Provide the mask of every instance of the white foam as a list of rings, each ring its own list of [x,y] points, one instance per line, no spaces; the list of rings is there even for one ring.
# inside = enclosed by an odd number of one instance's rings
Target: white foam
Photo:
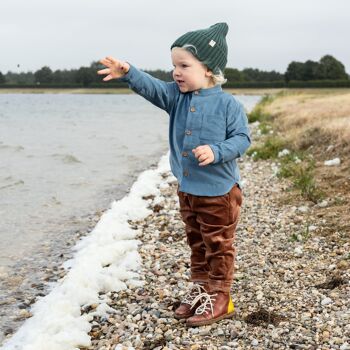
[[[157,169],[143,171],[131,188],[130,193],[121,200],[112,202],[110,209],[103,214],[93,231],[76,244],[74,257],[65,263],[64,267],[68,270],[66,276],[54,285],[50,293],[36,302],[31,309],[32,317],[26,320],[20,329],[3,345],[2,350],[75,350],[79,347],[88,347],[92,344],[88,333],[91,328],[90,322],[94,315],[105,316],[114,310],[105,303],[109,300],[99,298],[99,292],[119,291],[128,287],[142,285],[137,272],[140,265],[141,259],[137,250],[139,241],[135,239],[137,232],[130,227],[127,220],[139,220],[151,214],[151,210],[147,208],[149,203],[141,197],[155,194],[158,201],[160,193],[158,187],[164,183],[161,174],[170,170],[168,153],[160,159]],[[89,304],[99,304],[93,313],[81,315],[81,307]]]

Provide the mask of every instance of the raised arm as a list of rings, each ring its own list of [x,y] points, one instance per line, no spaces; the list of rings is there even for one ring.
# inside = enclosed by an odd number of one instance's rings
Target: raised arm
[[[114,79],[127,82],[131,89],[158,107],[170,113],[172,107],[179,93],[178,87],[175,82],[165,82],[155,78],[148,74],[139,70],[127,62],[121,61],[109,56],[99,62],[108,67],[97,72],[100,75],[106,75],[103,79],[103,81],[108,81]]]

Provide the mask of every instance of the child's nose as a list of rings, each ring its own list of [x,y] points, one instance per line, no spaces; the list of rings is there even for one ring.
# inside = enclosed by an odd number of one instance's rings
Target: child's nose
[[[174,67],[173,74],[175,76],[179,76],[179,70],[175,68]]]

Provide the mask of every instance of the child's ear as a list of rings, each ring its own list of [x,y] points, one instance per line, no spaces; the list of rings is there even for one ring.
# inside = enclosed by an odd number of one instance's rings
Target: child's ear
[[[213,72],[207,67],[206,69],[205,76],[208,77],[212,77],[213,76]]]

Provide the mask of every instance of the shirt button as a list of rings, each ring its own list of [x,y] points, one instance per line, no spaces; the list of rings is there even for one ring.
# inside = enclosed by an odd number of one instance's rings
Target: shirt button
[[[200,93],[198,91],[194,91],[194,94],[197,95]]]
[[[189,174],[187,170],[186,169],[183,173],[183,174],[186,178]]]
[[[184,151],[183,153],[182,151],[182,156],[184,157],[188,157],[188,152]]]
[[[186,130],[185,133],[187,135],[191,135],[192,134],[191,130]]]
[[[192,106],[190,109],[191,112],[195,112],[196,111],[195,107]]]

